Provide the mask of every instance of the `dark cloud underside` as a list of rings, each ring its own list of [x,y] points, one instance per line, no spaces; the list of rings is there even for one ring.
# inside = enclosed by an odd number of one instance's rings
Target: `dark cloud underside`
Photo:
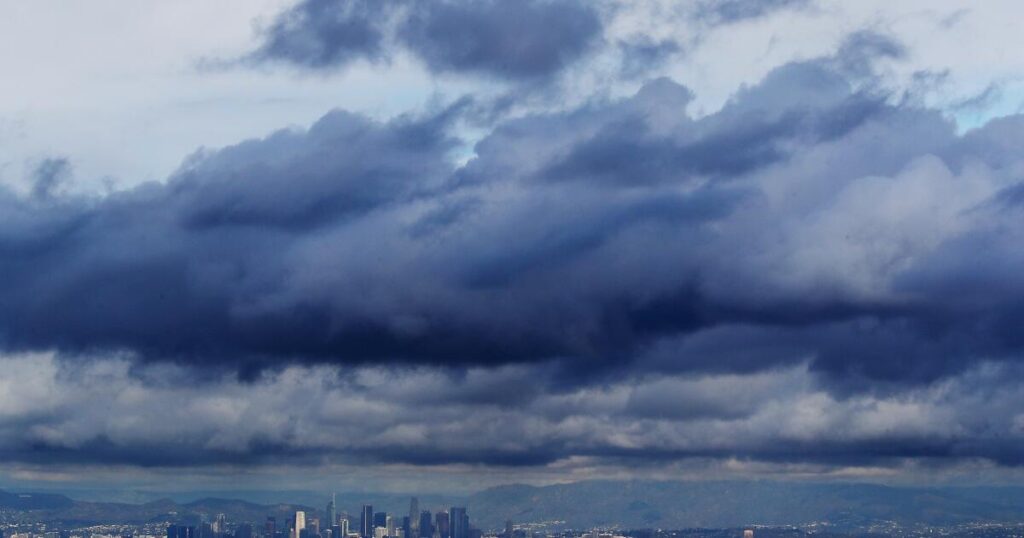
[[[477,142],[465,165],[452,159],[464,147],[454,128],[471,107],[462,102],[438,111],[380,121],[340,111],[330,112],[307,130],[289,130],[190,157],[168,180],[93,198],[61,193],[66,161],[47,161],[39,167],[31,194],[0,190],[0,344],[5,352],[57,352],[63,359],[17,368],[26,407],[0,423],[0,458],[10,461],[172,466],[363,461],[425,465],[462,464],[541,466],[577,458],[630,465],[693,458],[874,465],[914,458],[1020,464],[1019,367],[1024,288],[1020,270],[1023,119],[1009,116],[962,135],[942,113],[882,94],[866,82],[873,58],[898,58],[902,48],[873,34],[857,34],[833,57],[783,65],[708,116],[689,114],[690,91],[667,79],[650,81],[630,97],[501,121]],[[437,71],[475,72],[515,79],[550,76],[584,55],[601,28],[591,6],[569,2],[387,3],[302,2],[272,25],[259,55],[317,67],[386,56],[384,43],[397,38]],[[211,380],[212,387],[161,382],[160,369]],[[738,2],[720,17],[755,16]],[[49,387],[63,399],[34,394],[33,387]]]
[[[347,113],[331,113],[305,132],[286,131],[193,158],[165,184],[144,186],[98,199],[5,197],[0,330],[8,350],[59,349],[70,354],[123,349],[149,359],[256,369],[284,361],[472,365],[561,361],[588,366],[589,375],[629,367],[657,339],[739,324],[776,328],[781,342],[792,343],[791,331],[809,329],[793,357],[763,358],[760,368],[813,356],[812,368],[824,374],[920,383],[961,369],[981,358],[1014,359],[1023,343],[1014,330],[1019,298],[1012,270],[989,275],[971,302],[949,292],[979,279],[958,244],[984,245],[989,271],[1015,263],[1013,250],[993,231],[1016,218],[1015,206],[994,205],[1016,181],[984,163],[1009,156],[969,153],[980,132],[961,139],[937,113],[887,104],[883,97],[856,91],[824,61],[782,67],[715,114],[695,121],[685,113],[690,92],[666,80],[650,83],[633,98],[603,106],[507,121],[477,145],[477,157],[458,169],[447,158],[457,142],[447,133],[460,108],[380,123]],[[868,200],[880,196],[895,200],[919,183],[936,192],[967,185],[977,193],[975,202],[938,200],[950,214],[917,214],[913,197],[897,221]],[[678,370],[730,369],[712,357],[678,357]]]

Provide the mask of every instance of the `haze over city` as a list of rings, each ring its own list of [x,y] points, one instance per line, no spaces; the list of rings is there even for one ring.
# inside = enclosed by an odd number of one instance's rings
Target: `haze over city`
[[[1024,69],[1017,2],[834,0],[89,0],[0,0],[0,490],[0,524],[34,536],[57,522],[131,521],[129,535],[183,538],[166,527],[200,529],[229,514],[216,538],[325,538],[329,533],[300,534],[295,515],[339,492],[350,507],[373,504],[398,519],[418,495],[435,522],[440,510],[467,509],[484,537],[544,538],[539,521],[559,521],[593,538],[640,527],[777,525],[822,520],[897,521],[899,510],[879,512],[878,498],[928,524],[1024,521],[1019,488],[1024,460],[1024,249]],[[265,517],[279,510],[289,536],[259,531]],[[362,527],[360,538],[430,537]],[[253,505],[201,504],[204,497],[241,499]],[[325,512],[308,514],[329,528],[339,521]],[[828,511],[846,501],[856,513]]]

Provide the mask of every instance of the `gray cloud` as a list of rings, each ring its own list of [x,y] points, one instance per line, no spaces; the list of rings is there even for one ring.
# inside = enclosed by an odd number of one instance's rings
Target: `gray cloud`
[[[962,135],[943,114],[876,91],[846,47],[837,56],[783,66],[735,95],[720,111],[699,117],[689,113],[690,91],[665,78],[648,83],[633,96],[502,121],[476,144],[470,161],[456,165],[450,155],[463,143],[453,135],[467,103],[381,122],[338,110],[305,130],[290,130],[191,156],[169,180],[93,198],[47,192],[43,197],[0,190],[0,344],[9,352],[57,351],[65,362],[35,360],[48,370],[20,385],[37,407],[10,406],[1,439],[6,460],[153,466],[296,463],[351,460],[420,465],[556,466],[576,458],[635,463],[701,458],[837,465],[895,465],[906,457],[1019,465],[1018,364],[1024,344],[1015,329],[1022,302],[1018,247],[1022,120],[1004,118]],[[161,385],[158,368],[213,382]],[[112,413],[77,382],[119,394]],[[885,44],[869,40],[868,56],[891,55]],[[126,362],[89,358],[120,353]],[[1000,414],[979,420],[992,405]]]
[[[472,73],[508,79],[534,79],[553,75],[580,57],[600,38],[602,23],[594,4],[572,0],[531,0],[519,2],[446,0],[441,2],[426,2],[411,0],[386,0],[380,3],[357,0],[304,0],[277,17],[264,32],[262,44],[249,58],[256,61],[280,61],[307,68],[320,69],[342,67],[358,59],[378,60],[388,58],[392,49],[401,47],[419,57],[431,71],[440,72]]]
[[[810,0],[706,0],[698,3],[697,13],[700,18],[715,24],[727,24],[757,18],[782,9],[802,8],[810,5]]]
[[[348,63],[358,59],[378,60],[385,56],[384,37],[381,28],[394,3],[389,0],[376,1],[354,0],[309,0],[301,2],[280,14],[263,32],[263,43],[251,56],[252,60],[278,60],[310,68],[327,68]]]
[[[271,465],[404,464],[441,468],[454,465],[545,468],[554,473],[571,471],[574,459],[584,458],[589,466],[643,465],[695,458],[728,459],[776,465],[819,464],[822,474],[838,468],[892,466],[910,458],[950,466],[961,460],[984,458],[1006,465],[1020,465],[1018,447],[1024,422],[1019,410],[1024,395],[1013,379],[1020,375],[1016,366],[982,364],[944,382],[889,394],[836,398],[821,388],[804,365],[758,373],[623,379],[609,384],[562,391],[529,391],[509,406],[501,392],[519,392],[523,377],[544,386],[547,377],[525,368],[471,369],[457,376],[436,369],[394,370],[380,368],[290,367],[247,383],[217,375],[202,385],[152,382],[189,373],[162,366],[134,367],[124,358],[71,363],[43,355],[4,357],[4,412],[0,419],[0,452],[8,463],[52,465],[58,467],[121,465],[161,468]],[[491,395],[482,397],[480,386],[489,386]]]
[[[939,285],[922,291],[913,274],[926,270],[952,278],[966,270],[948,262],[923,264],[970,233],[988,234],[986,221],[1008,216],[983,204],[1016,183],[1002,170],[956,164],[993,155],[974,155],[983,130],[961,138],[937,112],[889,103],[884,96],[855,89],[829,59],[785,66],[739,94],[719,112],[696,120],[686,113],[690,92],[668,80],[653,81],[628,100],[506,121],[476,145],[476,157],[458,168],[447,157],[458,143],[448,132],[462,105],[419,117],[405,116],[383,124],[339,111],[327,115],[307,131],[285,131],[217,151],[198,152],[164,185],[149,185],[97,199],[6,200],[12,220],[0,247],[11,254],[0,266],[4,281],[0,332],[8,349],[58,349],[66,353],[127,349],[145,360],[171,360],[254,371],[286,361],[425,364],[453,366],[561,361],[595,375],[631,366],[640,351],[659,340],[737,324],[773,329],[786,347],[797,341],[798,355],[773,359],[785,362],[813,356],[812,370],[835,376],[925,382],[969,366],[975,359],[1015,357],[1019,344],[995,330],[1015,309],[1011,298],[1000,292],[990,298],[988,322],[966,317]],[[732,368],[697,357],[678,361],[682,369]],[[995,243],[991,256],[1002,257],[1005,247]],[[1014,159],[1014,153],[997,151],[998,159]]]

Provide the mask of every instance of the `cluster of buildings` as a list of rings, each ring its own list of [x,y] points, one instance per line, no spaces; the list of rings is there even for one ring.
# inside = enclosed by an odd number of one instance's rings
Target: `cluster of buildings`
[[[384,512],[375,512],[372,505],[364,504],[357,518],[338,512],[333,495],[322,520],[299,510],[285,521],[280,521],[275,517],[268,517],[260,533],[249,524],[238,524],[230,534],[223,514],[219,514],[214,521],[197,526],[183,525],[171,525],[167,527],[166,538],[265,538],[482,538],[481,530],[471,527],[469,517],[464,507],[454,507],[433,512],[419,509],[418,499],[413,497],[410,502],[409,514],[401,517]],[[507,538],[512,538],[512,524],[507,522]]]

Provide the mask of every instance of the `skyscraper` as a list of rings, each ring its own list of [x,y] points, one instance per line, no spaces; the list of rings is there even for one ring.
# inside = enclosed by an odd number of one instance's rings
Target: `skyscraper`
[[[373,538],[373,509],[372,505],[363,505],[360,520],[360,536],[363,538]]]
[[[469,538],[469,518],[464,507],[452,507],[449,513],[450,515],[451,538]]]
[[[432,538],[434,530],[432,523],[432,514],[428,509],[421,512],[419,519],[419,533],[421,538]]]
[[[409,534],[404,538],[419,538],[419,518],[420,514],[419,510],[418,497],[412,497],[410,502],[409,523]]]
[[[193,526],[175,525],[171,525],[167,527],[167,538],[195,538],[195,529]]]
[[[294,518],[294,528],[297,536],[300,530],[302,530],[306,528],[305,521],[305,515],[304,511],[296,511]]]
[[[438,532],[440,538],[450,538],[450,528],[449,515],[447,511],[441,510],[435,516],[435,522]]]
[[[326,521],[324,525],[325,528],[330,528],[337,524],[336,503],[336,498],[335,493],[332,493],[332,497],[330,501],[327,505],[327,508],[325,513],[326,517]]]

